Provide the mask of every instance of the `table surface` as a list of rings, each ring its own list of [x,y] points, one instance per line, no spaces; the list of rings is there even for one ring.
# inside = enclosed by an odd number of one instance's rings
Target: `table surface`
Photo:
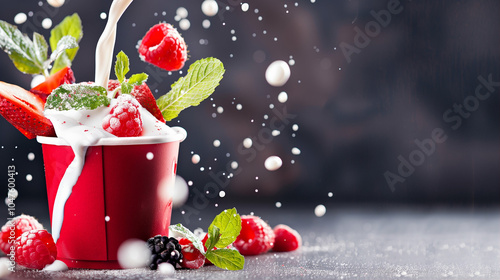
[[[303,247],[298,251],[286,253],[277,253],[271,252],[259,256],[247,257],[244,270],[235,272],[222,270],[210,265],[197,270],[177,270],[174,275],[168,277],[157,272],[144,269],[112,270],[72,270],[64,272],[44,272],[29,270],[19,270],[9,275],[6,279],[182,279],[398,279],[402,278],[421,279],[500,279],[500,208],[478,209],[400,208],[383,208],[379,206],[365,206],[361,207],[329,207],[326,215],[318,218],[310,211],[303,210],[269,209],[260,211],[255,215],[260,215],[272,225],[286,223],[297,229],[303,237]],[[174,212],[173,221],[178,218]]]

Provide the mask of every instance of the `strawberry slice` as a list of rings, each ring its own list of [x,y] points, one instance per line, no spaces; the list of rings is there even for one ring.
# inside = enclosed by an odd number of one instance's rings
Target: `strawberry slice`
[[[133,91],[132,89],[131,95],[134,96],[141,105],[143,107],[146,109],[155,117],[160,121],[164,123],[166,122],[158,106],[157,105],[156,100],[146,83],[141,84],[143,85],[138,86],[134,86]],[[111,91],[116,89],[120,84],[117,80],[110,80],[108,83],[108,90]]]
[[[45,136],[55,136],[55,132],[52,123],[43,115],[44,101],[38,96],[18,86],[2,82],[0,82],[0,114],[8,121],[12,124],[29,139],[33,139],[36,135]]]
[[[66,67],[47,78],[44,82],[33,88],[30,91],[35,94],[42,98],[43,101],[46,101],[47,97],[51,94],[52,91],[58,87],[63,84],[70,84],[75,83],[75,79],[74,74],[70,67]]]

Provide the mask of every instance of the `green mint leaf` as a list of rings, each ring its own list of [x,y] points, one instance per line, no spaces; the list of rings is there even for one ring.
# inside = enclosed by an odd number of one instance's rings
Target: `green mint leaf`
[[[215,245],[215,247],[220,248],[224,248],[231,244],[235,241],[237,237],[240,233],[242,227],[241,224],[241,220],[240,216],[235,208],[225,210],[215,217],[208,229],[208,233],[212,232],[212,228],[215,227],[219,228],[221,236],[219,240]]]
[[[92,110],[102,106],[109,106],[110,100],[107,96],[107,90],[103,87],[90,84],[63,84],[52,92],[48,97],[45,105],[45,109],[52,109],[62,111],[74,109],[77,110]]]
[[[219,250],[214,250],[207,252],[206,257],[211,262],[216,266],[223,269],[230,270],[240,270],[244,268],[245,259],[237,250],[233,249],[217,249]]]
[[[202,243],[200,239],[193,233],[188,229],[181,224],[177,224],[175,225],[171,225],[169,226],[169,230],[176,232],[182,235],[192,242],[196,249],[198,249],[202,254],[206,254]]]
[[[129,64],[129,59],[127,55],[122,51],[121,51],[117,54],[116,58],[115,67],[115,74],[117,78],[120,83],[123,83],[125,79],[125,75],[130,71]]]
[[[65,17],[63,21],[51,30],[51,35],[49,41],[53,53],[57,48],[58,42],[65,36],[69,35],[75,38],[76,42],[79,43],[83,36],[83,29],[82,25],[81,20],[77,13],[74,13],[73,15]],[[57,58],[51,71],[51,74],[55,73],[63,68],[67,66],[71,66],[71,62],[72,62],[77,53],[79,48],[66,49],[65,53],[67,56],[61,55]]]
[[[132,75],[128,81],[128,83],[133,85],[134,86],[139,86],[146,82],[148,78],[148,75],[144,73],[138,73],[140,74],[136,74]]]
[[[121,82],[121,93],[124,94],[130,94],[133,89],[133,85],[132,85],[127,82],[123,82],[122,84]]]
[[[191,106],[197,106],[202,101],[212,94],[222,78],[225,71],[224,67],[221,61],[215,58],[205,58],[197,61],[190,66],[187,75],[181,78],[173,84],[171,90],[157,100],[157,104],[163,115],[166,120],[169,121],[177,117],[181,111]]]
[[[65,54],[65,58],[64,58],[60,61],[66,61],[66,59],[69,59],[65,51],[71,49],[78,48],[78,44],[75,39],[74,37],[68,35],[61,38],[57,44],[55,51],[53,51],[50,57],[50,59],[45,62],[48,69],[48,65],[49,65],[59,57],[60,55]]]
[[[24,73],[31,74],[39,74],[43,72],[43,60],[39,60],[37,53],[35,49],[35,44],[15,26],[0,20],[0,48],[5,51],[13,62],[17,69]],[[43,44],[35,34],[35,40],[37,40],[38,50],[40,57],[43,50]]]
[[[48,46],[47,42],[43,36],[38,33],[35,32],[33,35],[33,44],[37,61],[44,62],[47,60],[48,50]]]
[[[220,239],[220,230],[217,226],[213,226],[210,230],[209,228],[208,237],[205,243],[205,247],[207,248],[207,252],[211,251],[215,246]]]

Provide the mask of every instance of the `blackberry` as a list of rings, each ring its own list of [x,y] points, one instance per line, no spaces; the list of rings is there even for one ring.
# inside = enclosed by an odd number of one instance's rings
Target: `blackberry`
[[[158,235],[151,238],[147,240],[147,245],[150,250],[152,254],[149,266],[151,270],[156,270],[159,264],[164,262],[168,262],[175,267],[182,260],[183,256],[181,250],[181,246],[176,238]]]

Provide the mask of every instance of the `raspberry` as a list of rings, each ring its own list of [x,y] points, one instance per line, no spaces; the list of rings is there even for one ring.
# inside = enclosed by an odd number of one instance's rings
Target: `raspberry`
[[[34,269],[43,269],[47,265],[52,263],[56,260],[57,254],[57,248],[51,235],[45,230],[41,230],[32,230],[24,233],[16,239],[16,260],[19,265]]]
[[[142,40],[139,47],[139,52],[141,59],[152,64],[168,71],[175,71],[181,69],[187,59],[187,47],[185,41],[174,27],[167,23],[160,23],[153,26],[146,34]]]
[[[178,241],[174,238],[170,238],[166,236],[158,235],[147,240],[147,244],[152,254],[151,257],[151,261],[148,267],[152,270],[157,270],[159,264],[164,263],[169,263],[175,268],[177,263],[179,263],[181,259],[182,261],[183,255],[181,252],[181,246]]]
[[[117,104],[113,107],[108,115],[104,119],[102,125],[103,129],[112,134],[119,137],[128,137],[139,136],[142,132],[142,120],[140,114],[140,104],[132,96],[125,94],[121,95],[117,98]]]
[[[205,262],[205,257],[199,250],[195,248],[192,242],[186,238],[180,238],[179,241],[180,246],[181,244],[183,258],[180,262],[180,264],[183,268],[196,269],[202,267]]]
[[[275,239],[275,235],[271,227],[264,221],[260,218],[256,216],[249,215],[241,216],[242,224],[242,228],[239,235],[236,239],[233,245],[241,254],[246,256],[251,255],[257,255],[269,251],[273,246]]]
[[[10,247],[14,245],[13,242],[9,243],[9,237],[11,237],[11,231],[12,233],[11,225],[15,225],[14,235],[10,240],[15,240],[19,237],[25,232],[36,229],[43,229],[43,227],[34,217],[26,215],[21,215],[14,218],[9,222],[2,226],[0,236],[1,234],[0,241],[0,249],[6,254],[10,254]]]
[[[273,251],[280,252],[284,252],[293,251],[299,248],[302,244],[302,240],[300,234],[296,231],[286,225],[280,224],[274,228],[275,237],[275,241]]]

